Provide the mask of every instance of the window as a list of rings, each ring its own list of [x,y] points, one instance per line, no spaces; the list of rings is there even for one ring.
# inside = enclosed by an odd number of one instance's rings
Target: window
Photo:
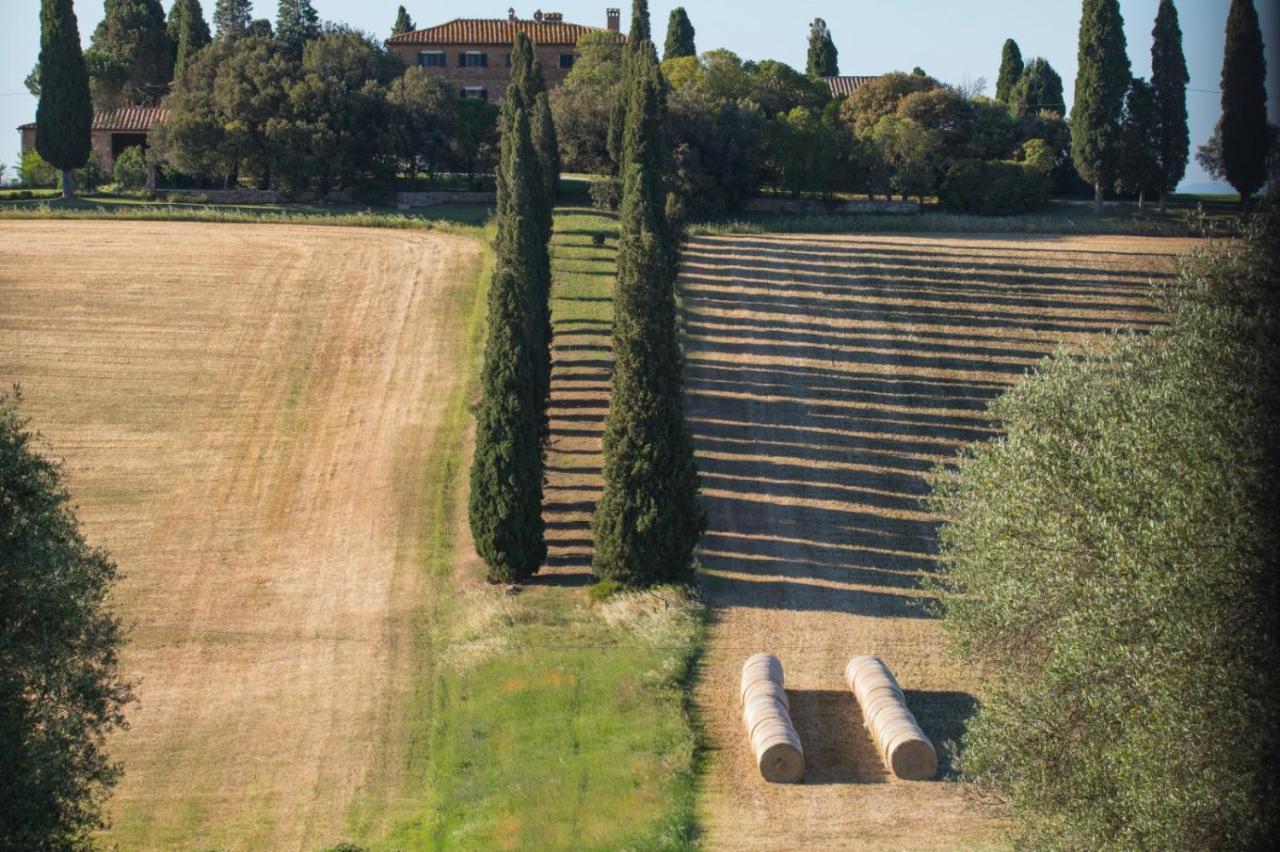
[[[418,55],[418,65],[424,67],[446,67],[446,59],[444,51],[421,51]]]
[[[460,67],[477,68],[487,67],[487,54],[479,51],[466,51],[459,54],[459,63]]]
[[[575,56],[573,53],[562,53],[559,57],[559,67],[562,69],[570,69],[574,66]]]
[[[474,87],[468,86],[461,89],[461,97],[466,98],[477,98],[488,101],[488,94],[486,89],[482,87]]]

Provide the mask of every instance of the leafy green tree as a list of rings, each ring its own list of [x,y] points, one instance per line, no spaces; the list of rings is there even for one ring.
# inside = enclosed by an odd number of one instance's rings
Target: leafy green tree
[[[266,39],[270,39],[274,38],[274,30],[271,21],[265,18],[258,18],[250,21],[245,30],[245,35],[252,37]]]
[[[995,99],[1003,103],[1010,103],[1010,98],[1014,87],[1022,75],[1024,66],[1022,55],[1016,42],[1011,38],[1006,40],[1003,46],[1001,63],[997,80]]]
[[[147,186],[147,165],[142,147],[134,145],[127,148],[116,158],[113,166],[112,177],[118,188],[129,190],[138,190]]]
[[[1161,182],[1158,156],[1159,142],[1158,108],[1152,87],[1141,79],[1135,77],[1127,94],[1124,114],[1122,120],[1122,155],[1116,182],[1116,191],[1137,195],[1140,209],[1144,206],[1147,195],[1158,190]]]
[[[416,30],[416,26],[405,7],[402,5],[398,7],[396,19],[393,26],[392,31],[393,36],[404,34]]]
[[[609,139],[611,112],[619,97],[618,91],[621,81],[623,47],[613,33],[606,31],[592,31],[583,35],[575,46],[580,55],[564,81],[548,95],[564,167],[570,170],[591,173],[603,173],[610,169]]]
[[[784,63],[772,60],[765,60],[744,66],[748,88],[746,97],[756,103],[766,117],[772,118],[798,107],[804,107],[820,114],[830,98],[829,88],[822,80],[802,74]]]
[[[891,170],[893,187],[904,199],[915,196],[923,201],[924,196],[932,194],[937,187],[943,162],[942,140],[939,133],[921,126],[910,118],[896,114],[883,117],[872,129],[868,137],[878,148],[883,160]]]
[[[101,108],[125,105],[155,105],[167,91],[172,75],[172,59],[163,8],[158,0],[106,0],[103,19],[94,31],[90,50],[100,58],[89,65],[95,88],[95,103]]]
[[[19,396],[0,393],[0,588],[0,728],[0,848],[38,850],[88,848],[90,832],[99,826],[103,802],[121,773],[120,765],[110,762],[103,748],[104,735],[125,725],[123,708],[131,699],[130,687],[118,675],[121,626],[107,602],[117,569],[105,552],[88,546],[81,533],[59,467],[42,457],[18,410]],[[46,69],[58,63],[51,56]]]
[[[844,100],[840,108],[840,118],[854,136],[864,136],[885,116],[895,113],[902,99],[913,92],[927,91],[940,87],[941,83],[930,77],[900,72],[893,72],[869,81]]]
[[[1049,360],[991,408],[1005,434],[967,449],[933,477],[931,507],[943,518],[938,585],[948,643],[981,678],[982,703],[963,734],[963,771],[975,792],[1003,805],[1016,825],[1016,849],[1260,849],[1269,847],[1280,822],[1274,780],[1280,688],[1275,617],[1278,495],[1274,409],[1280,404],[1280,321],[1275,300],[1277,232],[1252,224],[1245,240],[1189,260],[1175,285],[1165,290],[1166,323],[1143,335],[1123,333],[1093,355],[1063,352]]]
[[[247,34],[251,19],[251,0],[216,0],[213,16],[213,22],[218,38],[236,38]]]
[[[678,250],[666,213],[667,194],[663,174],[670,155],[666,148],[666,89],[652,44],[647,41],[634,49],[625,84],[627,103],[621,170],[623,183],[613,337],[614,373],[604,436],[603,492],[593,518],[594,572],[600,578],[633,587],[690,579],[693,549],[707,524],[698,500],[699,478],[694,462],[691,436],[684,419],[682,361],[676,333],[674,285]]]
[[[40,65],[38,60],[34,65],[32,69],[24,79],[23,83],[28,92],[34,97],[39,98],[41,93],[40,86]]]
[[[71,171],[86,165],[91,151],[91,129],[93,116],[87,67],[81,49],[76,19],[71,0],[41,0],[41,48],[39,58],[41,95],[37,106],[35,147],[43,159],[62,171],[63,198],[72,198],[74,186]]]
[[[318,15],[310,0],[279,0],[275,28],[275,37],[295,55],[300,57],[305,43],[320,37],[320,27]]]
[[[628,34],[627,43],[629,50],[633,53],[641,50],[643,44],[651,39],[650,17],[647,0],[633,0],[630,30]]]
[[[779,184],[797,198],[802,191],[814,191],[826,194],[834,191],[839,180],[840,154],[838,137],[834,131],[809,109],[799,106],[780,116],[770,124],[770,165]]]
[[[389,107],[388,126],[393,154],[402,168],[411,175],[417,175],[419,161],[424,158],[433,172],[441,167],[439,152],[446,150],[451,136],[455,105],[447,81],[417,66],[411,66],[388,85],[387,98]]]
[[[695,38],[695,30],[684,8],[679,6],[671,11],[669,19],[663,57],[664,61],[681,57],[691,57],[696,56]]]
[[[176,0],[169,15],[168,32],[173,58],[173,75],[175,79],[181,76],[193,55],[212,41],[209,26],[205,20],[199,0]]]
[[[838,76],[838,53],[826,22],[821,18],[815,18],[810,26],[806,70],[808,76],[818,78]]]
[[[1252,195],[1265,183],[1268,146],[1266,99],[1266,67],[1261,33],[1257,13],[1252,0],[1232,0],[1226,27],[1225,52],[1221,78],[1222,100],[1222,114],[1220,121],[1222,159],[1227,180],[1240,195],[1244,209],[1248,210]]]
[[[1105,187],[1115,180],[1121,152],[1120,121],[1131,75],[1122,18],[1117,0],[1083,0],[1082,17],[1079,32],[1077,78],[1071,120],[1073,160],[1081,177],[1092,184],[1095,190],[1095,212],[1101,214]]]
[[[1190,144],[1186,98],[1189,75],[1182,45],[1182,36],[1177,11],[1172,0],[1161,0],[1153,32],[1151,83],[1156,101],[1157,121],[1157,143],[1155,152],[1158,168],[1158,186],[1160,211],[1164,212],[1168,193],[1174,190],[1185,174]]]
[[[1063,83],[1060,76],[1047,60],[1037,57],[1026,64],[1024,70],[1011,92],[1008,101],[1012,113],[1017,116],[1023,116],[1047,110],[1065,116],[1066,112]]]
[[[487,336],[482,377],[482,398],[477,411],[476,449],[471,472],[470,523],[477,552],[487,564],[489,582],[520,583],[535,574],[546,552],[541,511],[543,466],[536,330],[539,321],[533,315],[531,293],[541,290],[539,246],[545,251],[542,216],[536,209],[543,196],[539,164],[530,133],[527,110],[519,87],[513,80],[503,101],[501,163],[497,173],[496,262],[489,293]]]
[[[478,98],[461,98],[455,104],[454,130],[449,149],[454,167],[474,180],[476,175],[489,172],[495,165],[498,142],[498,106]]]
[[[538,94],[534,102],[533,121],[534,143],[542,169],[546,197],[550,200],[554,200],[559,192],[561,165],[558,136],[548,94],[544,91]]]

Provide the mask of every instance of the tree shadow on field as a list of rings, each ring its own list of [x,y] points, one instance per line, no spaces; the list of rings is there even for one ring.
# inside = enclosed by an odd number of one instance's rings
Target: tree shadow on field
[[[1155,326],[1162,319],[1148,297],[1151,284],[1171,277],[1166,267],[1143,269],[1141,260],[1120,251],[1109,257],[1065,247],[1050,254],[1016,239],[984,238],[968,249],[956,240],[897,244],[849,239],[780,240],[749,238],[695,238],[685,252],[680,283],[686,330],[687,417],[694,439],[710,527],[699,549],[711,606],[833,612],[884,618],[930,618],[920,580],[937,566],[937,522],[926,506],[929,470],[954,458],[960,446],[997,435],[986,408],[1068,335]],[[922,723],[942,725],[939,739],[958,738],[946,721],[965,712],[934,710],[945,699],[921,693]],[[821,710],[827,697],[801,697]]]

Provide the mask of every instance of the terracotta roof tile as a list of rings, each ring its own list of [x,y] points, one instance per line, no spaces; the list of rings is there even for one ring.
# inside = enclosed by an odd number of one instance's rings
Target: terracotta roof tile
[[[132,106],[104,112],[95,112],[91,129],[97,131],[123,131],[146,132],[168,119],[168,109],[161,107],[146,107]],[[18,130],[31,130],[36,128],[35,122],[20,125]]]
[[[445,24],[399,35],[387,40],[387,45],[454,44],[489,44],[493,45],[512,44],[517,33],[523,30],[535,44],[572,46],[586,33],[598,31],[602,28],[559,22],[538,22],[525,20],[511,21],[504,19],[456,19]],[[618,34],[619,41],[624,40],[624,36]]]
[[[848,96],[870,81],[878,78],[875,74],[868,76],[836,76],[823,78],[828,85],[832,97]]]

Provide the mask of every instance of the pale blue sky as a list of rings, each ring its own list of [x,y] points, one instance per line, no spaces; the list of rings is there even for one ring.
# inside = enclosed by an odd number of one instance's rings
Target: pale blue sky
[[[839,49],[842,74],[872,74],[920,66],[945,82],[960,83],[985,77],[993,87],[1003,42],[1008,36],[1016,39],[1025,57],[1044,56],[1062,73],[1069,105],[1074,87],[1077,29],[1081,3],[1074,0],[918,0],[685,0],[650,3],[655,32],[661,41],[670,9],[683,4],[696,28],[698,50],[725,47],[748,59],[776,58],[802,69],[805,57],[807,25],[817,15],[827,20]],[[36,104],[21,84],[39,52],[38,0],[0,0],[0,135],[0,162],[16,163],[19,149],[16,126],[33,118]],[[1178,4],[1193,89],[1188,96],[1193,147],[1208,139],[1218,115],[1223,33],[1229,0],[1180,0]],[[343,22],[383,36],[389,32],[398,3],[391,0],[312,0],[323,19]],[[512,0],[410,0],[406,5],[418,26],[428,26],[457,17],[503,17]],[[1159,0],[1121,0],[1131,60],[1138,76],[1149,76],[1150,34]],[[543,11],[562,11],[567,21],[603,27],[607,5],[622,6],[626,28],[630,2],[587,0],[544,0]],[[76,0],[75,5],[84,44],[102,15],[103,0]],[[1270,109],[1274,121],[1280,113],[1280,67],[1274,43],[1268,45]],[[1257,0],[1265,33],[1280,32],[1280,4]],[[274,18],[276,0],[255,0],[255,16]],[[1185,184],[1201,183],[1207,179],[1192,161]],[[515,6],[522,17],[529,17],[536,7],[523,1]],[[215,0],[202,0],[208,18]]]

